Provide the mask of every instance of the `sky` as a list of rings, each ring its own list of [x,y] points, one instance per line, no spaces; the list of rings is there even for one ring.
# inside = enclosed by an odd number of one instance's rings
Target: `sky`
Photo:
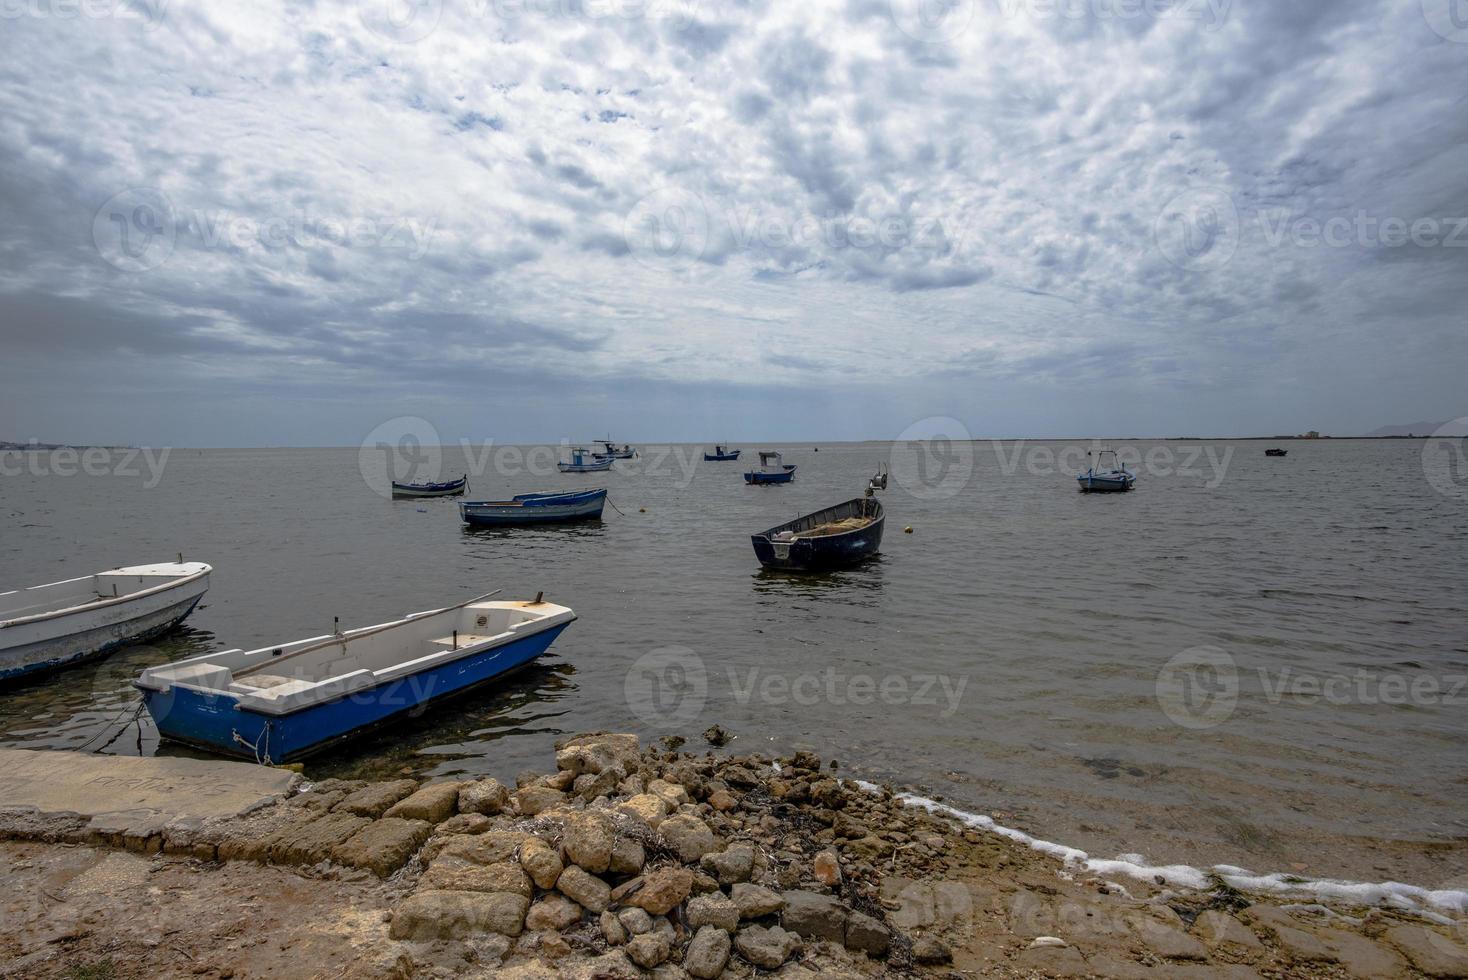
[[[0,0],[0,439],[180,446],[355,445],[398,418],[424,418],[442,440],[579,441],[609,433],[623,440],[891,439],[951,416],[976,437],[1362,433],[1386,424],[1468,416],[1468,3],[1463,0],[835,0],[399,0],[203,3],[198,0]]]

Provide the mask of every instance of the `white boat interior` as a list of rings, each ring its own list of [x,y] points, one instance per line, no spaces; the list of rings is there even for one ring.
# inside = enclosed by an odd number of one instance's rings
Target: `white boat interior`
[[[197,562],[181,562],[125,567],[60,582],[0,593],[0,623],[8,624],[28,617],[64,615],[72,611],[136,597],[212,571],[208,564]]]
[[[509,601],[476,601],[463,606],[417,613],[386,623],[254,650],[227,650],[145,670],[135,683],[141,688],[163,692],[174,686],[234,695],[242,708],[280,715],[440,666],[575,620],[572,609],[547,602]]]

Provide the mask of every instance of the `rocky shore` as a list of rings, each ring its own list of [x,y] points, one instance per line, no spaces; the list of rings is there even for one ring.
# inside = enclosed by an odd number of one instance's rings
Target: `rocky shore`
[[[1079,871],[1021,844],[906,804],[889,790],[860,786],[808,752],[781,759],[680,753],[678,742],[644,747],[634,735],[597,733],[559,742],[552,774],[523,773],[512,787],[490,778],[456,783],[300,781],[291,793],[225,819],[98,818],[0,807],[6,935],[0,939],[0,976],[110,977],[303,975],[693,978],[915,976],[1075,977],[1468,977],[1464,926],[1378,908],[1276,904],[1229,890],[1188,891],[1166,881],[1108,880]]]

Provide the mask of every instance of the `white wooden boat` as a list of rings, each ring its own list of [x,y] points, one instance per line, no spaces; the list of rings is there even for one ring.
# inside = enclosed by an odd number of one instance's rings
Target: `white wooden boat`
[[[150,640],[177,626],[193,609],[208,588],[211,565],[198,562],[177,562],[119,568],[88,576],[0,594],[0,682],[64,667],[106,654],[121,647]]]
[[[459,605],[412,614],[387,623],[247,651],[232,649],[146,669],[135,682],[161,734],[169,739],[262,762],[281,762],[307,755],[408,713],[419,713],[427,704],[491,681],[532,662],[576,618],[572,609],[542,601],[489,601],[483,596]]]

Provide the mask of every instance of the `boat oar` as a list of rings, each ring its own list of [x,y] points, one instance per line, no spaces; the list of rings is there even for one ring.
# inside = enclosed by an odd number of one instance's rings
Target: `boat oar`
[[[276,656],[259,664],[233,672],[234,678],[245,676],[267,666],[271,666],[300,655],[340,644],[344,651],[346,643],[402,626],[417,619],[456,610],[500,594],[503,590],[497,589],[491,592],[448,607],[411,614],[403,619],[349,635],[337,635],[325,641],[317,643],[285,655]]]

